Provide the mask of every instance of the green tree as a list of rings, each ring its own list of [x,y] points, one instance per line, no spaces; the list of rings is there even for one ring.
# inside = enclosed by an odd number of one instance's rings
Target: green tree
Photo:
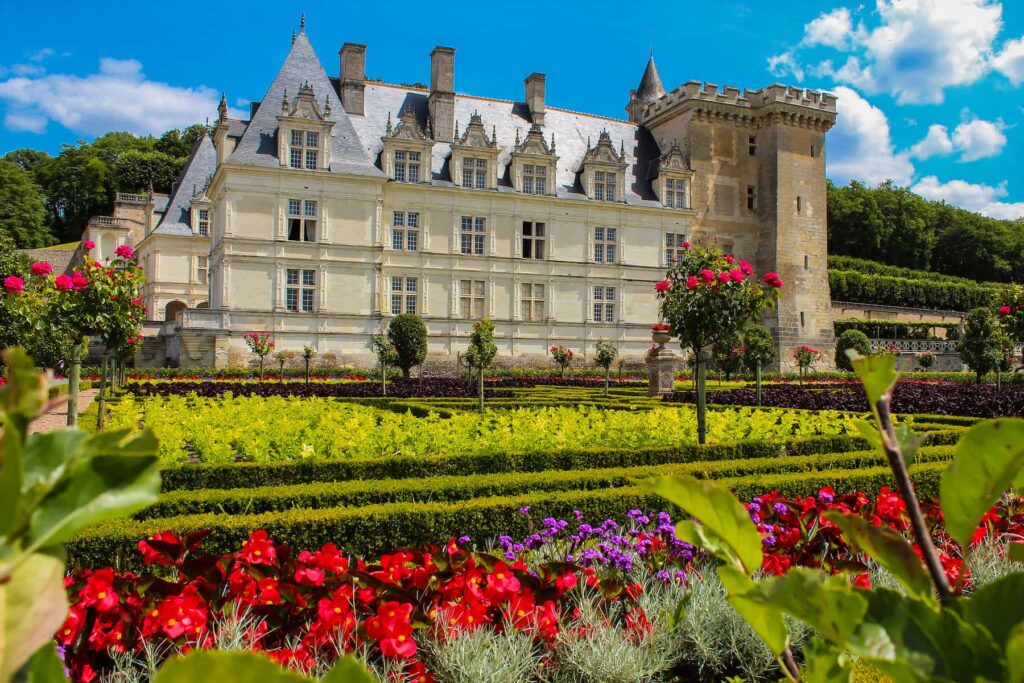
[[[397,356],[395,363],[402,370],[404,378],[409,379],[411,368],[422,364],[426,358],[427,348],[427,331],[423,320],[414,314],[401,314],[392,319],[389,325],[387,334],[389,339],[394,346]]]
[[[975,308],[968,312],[965,321],[963,338],[959,343],[957,349],[961,359],[976,375],[977,384],[981,384],[983,375],[996,369],[1000,361],[1002,345],[1001,334],[995,318],[990,309],[986,308]]]
[[[723,375],[726,381],[730,380],[732,375],[738,372],[742,365],[742,356],[743,350],[739,333],[730,338],[721,338],[712,345],[712,360],[719,373],[720,382]]]
[[[156,192],[169,193],[185,161],[160,152],[141,152],[130,150],[120,155],[114,165],[115,183],[118,191],[140,193],[146,191],[151,184]]]
[[[609,384],[610,368],[617,355],[617,351],[614,345],[608,342],[602,340],[597,342],[595,349],[595,364],[604,369],[604,395],[606,398],[609,394]]]
[[[381,368],[381,383],[383,396],[387,396],[387,377],[388,367],[397,363],[397,353],[394,346],[385,335],[374,335],[371,340],[371,346]]]
[[[476,370],[478,376],[479,390],[479,412],[484,413],[484,371],[492,364],[497,352],[497,347],[494,341],[494,324],[486,318],[474,324],[473,331],[470,337],[470,343],[465,355],[465,359],[468,366]]]
[[[846,350],[853,349],[862,356],[871,355],[872,349],[870,341],[866,334],[859,330],[851,329],[843,332],[836,341],[835,363],[837,368],[846,371],[852,371],[853,367],[850,359]]]
[[[210,128],[203,124],[194,124],[182,130],[174,129],[166,131],[155,143],[155,151],[177,158],[187,157],[191,152],[196,142],[201,136],[210,134]]]
[[[17,248],[31,248],[47,246],[55,242],[45,225],[46,211],[42,194],[32,175],[11,161],[0,160],[0,235],[9,236]]]
[[[758,323],[752,323],[745,328],[743,336],[743,350],[742,358],[744,366],[754,374],[755,380],[755,399],[757,407],[761,405],[762,391],[762,370],[773,362],[776,357],[774,340],[769,330],[764,326]]]
[[[13,163],[23,170],[34,175],[39,167],[44,163],[50,159],[49,155],[44,151],[27,148],[21,148],[8,152],[3,158],[4,160]]]
[[[62,242],[73,241],[80,238],[82,232],[91,216],[110,213],[114,193],[112,174],[107,164],[89,148],[66,146],[60,155],[41,164],[37,176],[45,195],[45,203],[52,232]]]

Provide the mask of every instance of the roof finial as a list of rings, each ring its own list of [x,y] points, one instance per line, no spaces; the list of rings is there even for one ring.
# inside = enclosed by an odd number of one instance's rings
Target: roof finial
[[[495,147],[497,146],[496,125],[492,124],[492,126],[491,147]]]
[[[457,119],[455,122],[454,136],[453,139],[454,140],[458,143],[459,133],[459,125]]]
[[[329,95],[325,95],[324,115],[325,117],[330,116],[331,112],[331,105]]]
[[[304,10],[300,14],[300,33],[304,33],[305,31],[306,23]]]
[[[550,150],[552,154],[554,154],[556,150],[555,135],[556,134],[552,133],[551,140]]]
[[[291,44],[294,45],[296,38],[296,33],[293,27],[291,35]]]
[[[218,123],[222,123],[227,119],[228,110],[225,93],[222,92],[221,98],[218,107]]]
[[[386,135],[391,137],[393,129],[392,128],[391,113],[392,112],[388,111],[386,129]]]
[[[518,126],[516,129],[515,139],[515,143],[514,144],[517,149],[521,144],[520,139],[520,132]]]
[[[620,161],[625,159],[625,157],[624,140],[620,140]]]

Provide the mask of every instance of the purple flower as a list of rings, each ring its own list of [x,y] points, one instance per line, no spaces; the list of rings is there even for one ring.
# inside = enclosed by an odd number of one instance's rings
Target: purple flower
[[[670,581],[672,577],[671,573],[668,571],[663,569],[657,572],[656,577],[666,583]]]
[[[752,502],[747,505],[749,511],[754,512],[760,512],[761,508],[760,504],[756,502]]]
[[[824,491],[819,492],[819,499],[827,504],[831,504],[834,498],[832,494]]]
[[[763,538],[762,543],[767,547],[774,547],[777,541],[776,537],[772,534],[768,534]]]
[[[775,503],[773,507],[773,511],[778,515],[782,515],[787,513],[788,509],[786,505],[782,503]]]
[[[499,547],[506,549],[512,546],[513,541],[510,536],[504,535],[500,535],[498,541]]]
[[[756,513],[752,513],[750,516],[752,521],[756,524],[760,524],[761,520],[761,519],[760,515]]]
[[[582,521],[583,517],[582,511],[578,510],[573,510],[573,515],[576,517],[577,521]]]
[[[512,552],[511,550],[507,550],[504,554],[505,558],[510,561],[515,561],[517,556],[516,557],[516,553]]]
[[[530,506],[524,506],[519,508],[518,512],[522,515],[528,515],[530,511]]]
[[[471,537],[468,535],[462,535],[457,540],[457,544],[461,546],[467,544],[471,541]]]

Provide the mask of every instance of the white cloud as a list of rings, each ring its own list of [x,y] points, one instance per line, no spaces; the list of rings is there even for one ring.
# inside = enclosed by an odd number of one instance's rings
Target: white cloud
[[[798,54],[801,48],[827,46],[849,54],[839,69],[818,70],[839,82],[853,85],[870,94],[885,93],[895,96],[899,103],[942,103],[945,88],[975,83],[992,68],[993,43],[1002,26],[1002,5],[996,0],[876,0],[877,25],[867,29],[862,23],[855,27],[851,10],[840,8],[821,15],[804,26],[804,35],[798,46],[769,59],[769,67],[776,76],[792,74],[799,80],[809,69],[801,64]],[[1009,45],[1004,49],[1006,68],[1013,73],[1017,70],[1015,46]]]
[[[909,149],[912,157],[923,160],[936,156],[944,156],[953,152],[953,144],[949,137],[948,131],[945,126],[938,124],[934,124],[929,127],[926,137]]]
[[[159,134],[171,128],[178,128],[201,121],[216,110],[220,93],[206,86],[184,88],[148,80],[142,72],[142,65],[136,60],[102,59],[98,73],[83,76],[60,74],[49,74],[36,77],[16,76],[0,82],[0,100],[6,101],[8,109],[3,123],[10,128],[41,131],[47,121],[54,121],[75,132],[94,135],[113,130],[126,130],[138,134]]]
[[[23,132],[42,133],[46,130],[47,122],[46,117],[28,113],[8,112],[4,118],[4,126],[8,129],[14,131]]]
[[[944,183],[940,182],[936,176],[927,176],[910,188],[915,192],[931,200],[942,201],[996,218],[1015,219],[1024,215],[1024,202],[1009,203],[996,201],[1008,194],[1005,181],[996,186],[970,183],[962,180],[954,180]]]
[[[1024,83],[1024,37],[1019,39],[1007,41],[1003,46],[1002,50],[993,60],[993,67],[1009,79],[1014,86],[1018,86]]]
[[[914,167],[908,152],[896,153],[892,143],[888,119],[882,110],[874,106],[855,91],[844,86],[836,87],[838,114],[837,123],[828,136],[827,172],[830,178],[842,184],[850,180],[858,180],[873,184],[889,179],[901,185],[910,185],[914,174]]]
[[[28,59],[37,62],[42,61],[54,55],[54,50],[48,47],[47,48],[43,48],[33,53],[29,54]]]
[[[1004,124],[1000,121],[992,122],[979,119],[975,119],[959,124],[954,131],[952,138],[953,145],[961,152],[959,161],[968,162],[999,155],[1006,144],[1007,139],[1003,132]]]

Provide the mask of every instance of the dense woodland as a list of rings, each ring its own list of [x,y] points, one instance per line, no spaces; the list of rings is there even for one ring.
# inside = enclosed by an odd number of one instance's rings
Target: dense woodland
[[[65,146],[57,156],[30,149],[13,150],[0,159],[0,232],[22,249],[78,240],[89,216],[110,213],[116,192],[144,192],[151,183],[155,191],[168,193],[195,141],[208,127],[198,124],[183,130],[171,130],[158,137],[139,137],[126,132],[110,132],[91,141]],[[1012,221],[989,218],[940,202],[930,201],[888,181],[872,188],[855,181],[844,187],[828,186],[829,251],[831,255],[852,256],[897,266],[960,276],[980,281],[1024,281],[1024,218]]]

